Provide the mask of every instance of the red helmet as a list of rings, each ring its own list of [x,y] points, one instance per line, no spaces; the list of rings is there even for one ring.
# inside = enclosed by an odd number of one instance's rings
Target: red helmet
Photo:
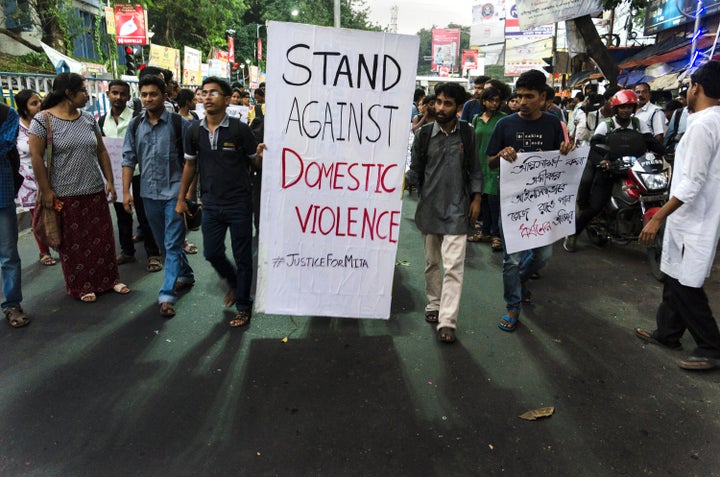
[[[632,90],[624,89],[619,91],[611,98],[610,103],[612,108],[623,105],[632,105],[637,107],[638,101],[637,95]]]

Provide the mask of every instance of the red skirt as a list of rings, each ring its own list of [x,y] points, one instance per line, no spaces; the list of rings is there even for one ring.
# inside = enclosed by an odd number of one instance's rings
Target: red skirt
[[[114,233],[109,207],[104,191],[92,195],[72,196],[59,198],[64,204],[62,210],[62,243],[58,250],[66,286],[67,294],[77,299],[88,293],[99,293],[111,290],[113,286],[119,282]]]

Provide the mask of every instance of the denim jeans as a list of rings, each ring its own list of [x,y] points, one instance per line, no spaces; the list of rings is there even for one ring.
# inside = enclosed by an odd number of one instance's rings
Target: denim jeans
[[[183,283],[194,283],[194,273],[189,264],[183,248],[186,230],[183,219],[175,211],[176,199],[164,200],[157,200],[144,198],[145,211],[154,237],[165,255],[164,274],[164,280],[159,293],[158,303],[169,302],[174,304],[178,296],[174,289],[176,282]]]
[[[235,290],[236,305],[237,311],[251,311],[253,302],[250,295],[253,275],[252,248],[252,216],[253,212],[252,205],[242,207],[212,209],[204,208],[202,218],[203,254],[220,276]],[[228,227],[230,231],[232,251],[235,265],[226,256],[225,240]]]
[[[10,306],[18,305],[22,302],[21,282],[21,276],[22,268],[17,246],[18,238],[18,230],[15,204],[11,204],[9,207],[0,208],[0,267],[2,279],[3,296],[5,300],[1,305],[3,312]]]
[[[545,246],[517,253],[509,254],[505,251],[503,261],[503,274],[504,296],[508,312],[514,312],[519,314],[521,302],[522,298],[529,295],[529,291],[526,284],[532,274],[540,270],[547,262],[552,254],[552,243]]]

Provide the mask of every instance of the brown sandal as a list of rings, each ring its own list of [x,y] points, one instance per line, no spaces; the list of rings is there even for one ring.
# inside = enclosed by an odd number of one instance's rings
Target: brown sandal
[[[250,323],[251,317],[251,311],[238,311],[234,318],[229,322],[229,327],[241,327],[246,325]]]
[[[155,257],[150,257],[148,260],[147,271],[152,273],[160,271],[164,268],[163,267],[162,263],[159,258]]]
[[[45,266],[52,266],[56,264],[57,262],[49,253],[47,254],[40,254],[39,263],[40,263]]]
[[[164,302],[160,304],[160,312],[161,316],[166,318],[170,318],[174,317],[176,313],[174,307],[173,303],[168,302]]]

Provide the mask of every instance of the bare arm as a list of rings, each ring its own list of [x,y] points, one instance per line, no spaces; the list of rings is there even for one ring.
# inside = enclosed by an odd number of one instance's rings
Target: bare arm
[[[195,177],[195,170],[196,164],[195,160],[186,160],[184,165],[178,198],[175,210],[178,215],[187,212],[188,208],[185,199],[189,188]]]
[[[47,208],[52,208],[56,197],[54,192],[48,179],[48,172],[43,159],[46,147],[46,140],[33,134],[29,134],[29,144],[32,166],[38,185],[38,189],[41,193],[42,199],[42,205]]]
[[[684,204],[683,202],[673,196],[652,218],[644,227],[639,236],[639,243],[646,246],[652,246],[655,240],[655,236],[667,217]]]

